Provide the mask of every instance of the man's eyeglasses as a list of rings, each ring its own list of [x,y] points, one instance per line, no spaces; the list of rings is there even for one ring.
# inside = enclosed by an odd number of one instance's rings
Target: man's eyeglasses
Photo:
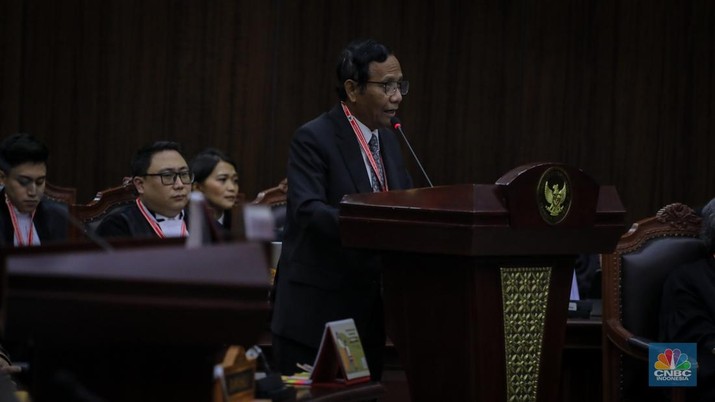
[[[194,173],[187,171],[183,171],[179,172],[175,172],[151,173],[144,174],[143,176],[157,176],[160,178],[162,185],[173,185],[176,181],[177,178],[184,184],[188,185],[194,183]]]
[[[391,81],[387,82],[367,81],[366,83],[379,85],[383,86],[384,91],[386,95],[391,96],[395,94],[398,89],[399,89],[401,95],[407,95],[409,90],[409,81],[403,80],[405,81]]]

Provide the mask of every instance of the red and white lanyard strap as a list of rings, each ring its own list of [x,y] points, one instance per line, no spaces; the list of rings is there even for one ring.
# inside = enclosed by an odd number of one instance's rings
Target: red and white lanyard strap
[[[389,191],[386,179],[386,172],[384,172],[384,163],[381,155],[380,157],[380,161],[383,168],[383,175],[380,174],[377,164],[371,152],[363,134],[356,120],[346,105],[341,101],[341,105],[346,116],[355,134],[360,145],[368,159],[372,169],[375,173],[375,177],[379,180],[380,188],[384,191]]]
[[[32,245],[33,234],[34,230],[34,225],[33,223],[36,210],[32,212],[28,231],[27,243],[23,243],[23,239],[22,232],[20,228],[14,206],[12,204],[6,194],[5,199],[9,212],[13,226],[14,231],[14,235],[18,246]]]
[[[148,210],[144,205],[138,197],[136,203],[140,211],[146,220],[160,239],[166,237],[164,233],[159,224],[154,217]],[[181,237],[186,237],[188,233],[185,222],[182,219],[181,232]]]

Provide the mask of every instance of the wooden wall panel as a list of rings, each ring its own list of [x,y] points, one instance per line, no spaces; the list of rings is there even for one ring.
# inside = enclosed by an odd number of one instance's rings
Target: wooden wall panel
[[[22,32],[23,5],[21,1],[0,1],[0,137],[19,130],[19,100],[21,96]]]
[[[479,1],[453,0],[444,2],[328,0],[287,1],[111,0],[102,1],[0,0],[0,136],[19,129],[34,133],[47,141],[53,151],[50,180],[79,188],[79,200],[87,199],[97,190],[116,184],[127,172],[129,158],[138,146],[163,137],[180,141],[190,155],[209,145],[225,149],[239,161],[242,190],[250,197],[284,178],[288,143],[296,127],[326,110],[335,102],[334,66],[338,51],[352,38],[373,36],[393,47],[412,86],[399,111],[407,134],[435,184],[490,183],[515,166],[537,160],[560,161],[579,166],[602,183],[616,184],[633,220],[653,214],[658,207],[676,200],[699,206],[715,195],[715,163],[712,157],[715,108],[715,3],[706,0],[600,1]],[[414,164],[410,164],[418,184],[425,184]]]
[[[28,87],[23,100],[22,116],[27,130],[45,138],[55,154],[59,152],[63,158],[53,157],[50,177],[53,181],[79,187],[81,199],[88,199],[97,190],[117,184],[128,172],[128,161],[138,147],[158,139],[169,139],[181,142],[188,156],[207,146],[222,148],[232,153],[240,161],[243,180],[255,188],[257,169],[263,160],[261,141],[255,141],[266,133],[270,94],[271,53],[270,4],[264,8],[229,1],[217,2],[166,1],[128,2],[121,0],[98,2],[28,0],[27,55]],[[262,30],[268,34],[248,37],[248,33]]]

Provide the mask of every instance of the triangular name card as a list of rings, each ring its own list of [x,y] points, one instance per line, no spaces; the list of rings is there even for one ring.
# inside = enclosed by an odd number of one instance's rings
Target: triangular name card
[[[312,385],[324,384],[329,385],[342,384],[346,385],[370,381],[370,373],[357,329],[353,319],[327,322],[321,343],[311,375]]]

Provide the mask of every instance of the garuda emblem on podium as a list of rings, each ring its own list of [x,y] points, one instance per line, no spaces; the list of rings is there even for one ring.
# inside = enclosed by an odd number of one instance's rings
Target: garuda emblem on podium
[[[564,170],[558,167],[551,167],[543,173],[539,182],[537,190],[537,198],[539,206],[539,211],[543,219],[550,224],[558,224],[567,216],[571,202],[571,188],[568,176]]]

